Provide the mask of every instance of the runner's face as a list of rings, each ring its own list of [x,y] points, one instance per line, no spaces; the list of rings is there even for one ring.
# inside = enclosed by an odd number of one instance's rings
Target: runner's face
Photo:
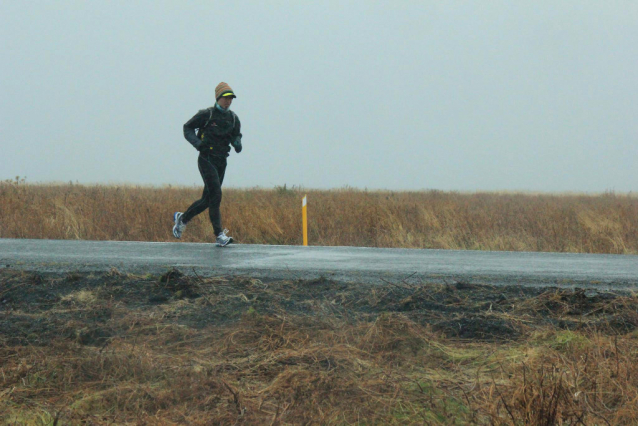
[[[228,109],[230,106],[232,102],[233,98],[232,96],[228,96],[226,97],[222,97],[217,101],[220,106],[225,109]]]

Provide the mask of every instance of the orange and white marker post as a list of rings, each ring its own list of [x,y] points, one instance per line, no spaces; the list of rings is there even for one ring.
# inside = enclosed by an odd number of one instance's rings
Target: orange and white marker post
[[[302,210],[303,232],[303,245],[306,246],[308,245],[307,223],[307,195],[305,195],[302,200]]]

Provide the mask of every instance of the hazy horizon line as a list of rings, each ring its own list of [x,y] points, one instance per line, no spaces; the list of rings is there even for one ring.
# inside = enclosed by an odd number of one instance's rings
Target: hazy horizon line
[[[294,191],[300,192],[305,191],[343,191],[366,192],[401,193],[425,193],[432,192],[466,194],[479,194],[483,193],[490,194],[517,195],[553,195],[576,196],[594,196],[615,195],[634,197],[638,197],[638,191],[618,191],[614,189],[607,189],[603,191],[579,191],[575,190],[555,191],[543,191],[527,189],[476,189],[472,190],[466,189],[443,189],[431,188],[409,189],[399,189],[368,187],[359,187],[347,185],[336,187],[308,187],[300,185],[284,183],[281,185],[257,186],[223,186],[224,190],[246,191],[251,190]],[[159,189],[171,188],[176,189],[201,189],[203,184],[195,183],[191,185],[162,183],[158,184],[127,182],[82,182],[78,180],[72,181],[28,181],[28,177],[17,176],[12,179],[1,179],[0,183],[37,186],[66,186],[99,187],[117,187]]]

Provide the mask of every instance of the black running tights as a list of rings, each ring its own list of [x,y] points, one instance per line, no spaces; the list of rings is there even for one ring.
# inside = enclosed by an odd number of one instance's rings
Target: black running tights
[[[220,208],[222,197],[222,191],[221,187],[224,177],[227,163],[225,158],[219,158],[204,154],[200,154],[198,158],[198,167],[205,185],[201,199],[194,202],[184,214],[182,219],[184,223],[189,222],[192,218],[201,213],[208,208],[210,220],[216,236],[222,232]]]

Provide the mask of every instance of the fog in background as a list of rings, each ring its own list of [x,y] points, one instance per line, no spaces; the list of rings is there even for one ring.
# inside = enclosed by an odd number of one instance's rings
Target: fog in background
[[[478,1],[474,2],[272,1],[39,1],[27,2],[0,0],[0,180],[27,175],[27,182],[59,182],[201,185],[194,149],[182,136],[182,125],[200,109],[214,105],[214,88],[221,80],[229,83],[238,96],[231,107],[241,118],[244,152],[231,154],[224,185],[235,187],[298,185],[308,188],[424,189],[619,192],[638,191],[638,1]]]

